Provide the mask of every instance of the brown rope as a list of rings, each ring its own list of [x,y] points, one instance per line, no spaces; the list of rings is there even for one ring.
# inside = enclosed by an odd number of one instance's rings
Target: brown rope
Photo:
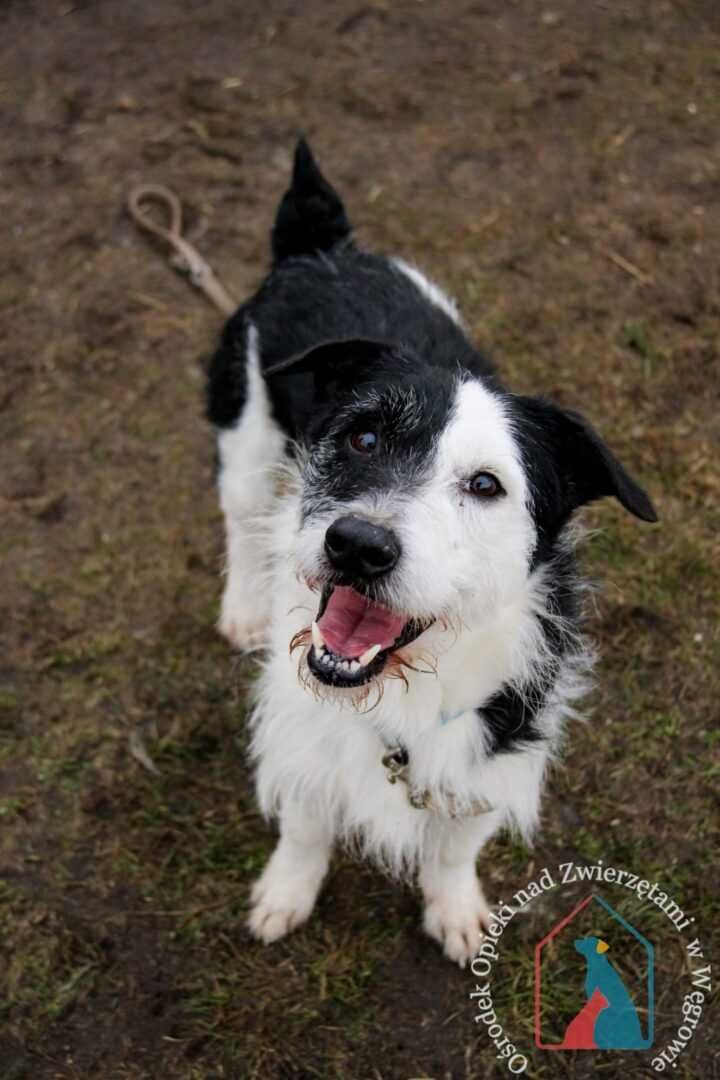
[[[182,236],[182,207],[179,199],[173,192],[161,185],[140,185],[131,191],[128,198],[128,210],[138,227],[162,239],[172,250],[169,261],[174,268],[186,276],[194,286],[204,292],[207,298],[225,315],[233,314],[239,306],[227,292],[209,265],[192,244]],[[169,223],[167,227],[158,224],[143,207],[148,201],[163,204],[168,214]]]

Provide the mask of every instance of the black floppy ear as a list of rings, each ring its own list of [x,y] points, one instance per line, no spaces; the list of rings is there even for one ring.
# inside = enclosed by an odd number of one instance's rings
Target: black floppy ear
[[[588,503],[607,496],[615,497],[627,511],[644,521],[657,522],[657,514],[646,492],[635,482],[599,435],[579,413],[563,409],[543,399],[519,398],[517,402],[528,426],[517,424],[516,433],[523,445],[523,452],[537,500],[548,509],[554,504],[562,520],[566,520],[574,510]]]
[[[264,367],[263,374],[269,386],[275,412],[281,424],[297,438],[321,420],[337,401],[340,394],[367,379],[377,368],[381,361],[394,356],[393,348],[389,343],[371,339],[351,338],[325,342]]]
[[[600,436],[582,416],[572,411],[565,411],[564,416],[563,448],[575,483],[576,498],[580,499],[580,505],[605,496],[614,496],[627,511],[642,520],[653,523],[658,521],[657,513],[647,493],[636,483]]]
[[[291,185],[281,200],[272,234],[272,250],[275,263],[292,256],[307,255],[319,251],[327,251],[340,241],[350,236],[351,228],[342,200],[320,172],[309,145],[302,137],[298,142],[295,152]]]
[[[375,364],[383,355],[392,352],[392,344],[377,339],[355,338],[340,338],[320,343],[264,367],[263,372],[266,378],[281,374],[293,375],[310,373],[320,382],[326,383],[344,381],[351,378],[355,373],[359,376],[371,365]]]

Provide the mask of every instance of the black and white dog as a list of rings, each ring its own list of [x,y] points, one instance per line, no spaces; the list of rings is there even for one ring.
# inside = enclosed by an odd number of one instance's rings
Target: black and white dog
[[[237,648],[267,648],[251,717],[260,807],[280,823],[280,842],[254,890],[249,927],[265,943],[279,938],[309,918],[325,875],[334,839],[353,841],[395,874],[417,871],[425,903],[424,926],[461,965],[476,953],[489,912],[474,867],[482,845],[503,825],[514,825],[527,837],[536,823],[543,779],[577,699],[587,688],[592,656],[579,631],[582,588],[573,557],[572,516],[579,506],[610,495],[641,520],[656,521],[652,503],[586,421],[544,399],[514,395],[500,384],[490,364],[469,342],[453,301],[410,264],[357,249],[342,202],[320,172],[305,141],[297,146],[291,187],[282,199],[272,234],[273,268],[259,290],[227,324],[209,373],[208,416],[218,429],[220,498],[227,529],[227,576],[219,628]]]

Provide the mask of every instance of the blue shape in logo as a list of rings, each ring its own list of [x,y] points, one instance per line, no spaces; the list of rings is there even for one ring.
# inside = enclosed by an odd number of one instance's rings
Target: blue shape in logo
[[[598,1049],[641,1049],[644,1044],[639,1020],[634,1003],[623,981],[606,954],[609,948],[606,942],[594,936],[575,940],[575,949],[585,957],[587,964],[585,992],[589,1002],[597,991],[605,998],[607,1005],[599,1011],[595,1020],[594,1031],[594,1042]]]

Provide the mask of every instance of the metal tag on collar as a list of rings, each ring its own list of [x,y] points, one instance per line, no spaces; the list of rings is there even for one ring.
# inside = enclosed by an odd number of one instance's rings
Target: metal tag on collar
[[[432,802],[432,798],[428,790],[422,791],[408,787],[407,793],[408,801],[412,807],[419,810],[434,809]]]
[[[402,746],[398,745],[388,749],[387,753],[382,758],[382,763],[388,774],[388,779],[391,784],[395,783],[399,780],[406,781],[409,761],[408,751]]]
[[[445,796],[443,803],[438,805],[429,790],[412,788],[408,782],[409,762],[409,754],[405,747],[399,745],[389,748],[381,760],[387,772],[388,781],[394,785],[398,780],[405,783],[408,801],[413,808],[420,810],[428,810],[451,820],[459,820],[493,811],[493,806],[483,797],[472,799],[469,804],[461,803],[451,792]]]
[[[428,810],[454,821],[468,818],[491,812],[493,808],[489,801],[482,797],[473,799],[468,803],[461,802],[451,793],[445,794],[442,802],[438,804],[429,790],[418,790],[408,788],[408,800],[413,808]]]

